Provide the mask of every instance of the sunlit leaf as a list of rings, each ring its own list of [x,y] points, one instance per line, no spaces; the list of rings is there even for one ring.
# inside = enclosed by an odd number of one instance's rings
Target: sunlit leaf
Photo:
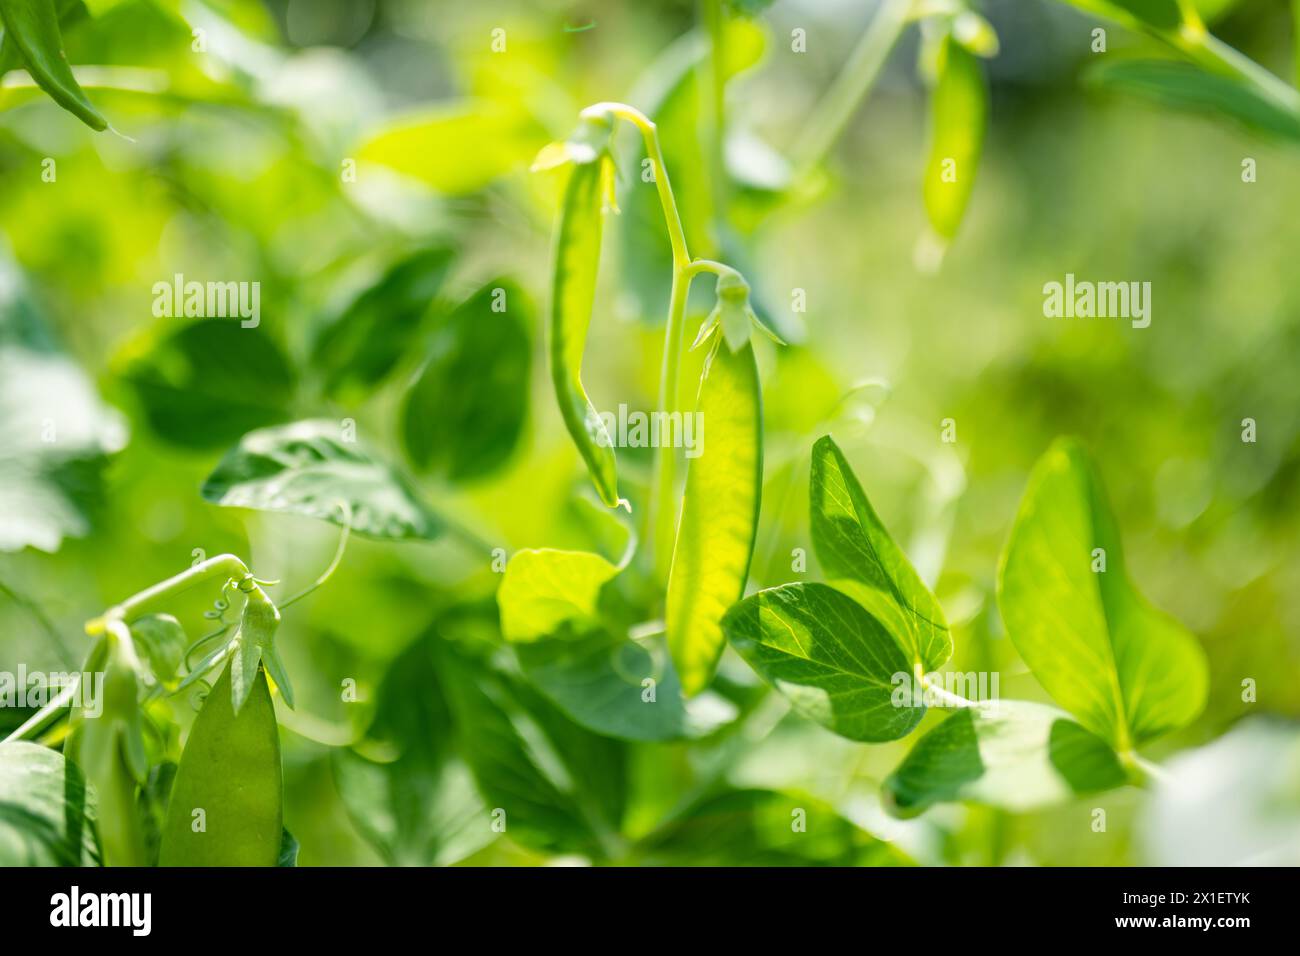
[[[941,606],[882,524],[843,454],[830,435],[816,441],[812,455],[810,483],[810,530],[817,557],[828,577],[859,582],[864,590],[846,589],[893,634],[907,650],[913,662],[927,672],[939,669],[952,654],[952,638]]]
[[[959,710],[923,736],[884,784],[890,810],[900,816],[911,816],[940,801],[970,801],[1021,812],[1064,801],[1076,795],[1122,786],[1128,778],[1112,748],[1054,707],[1034,703],[1003,700]]]
[[[531,641],[552,634],[562,625],[570,622],[585,625],[595,622],[601,588],[618,573],[619,567],[596,553],[550,549],[524,549],[513,555],[507,565],[497,597],[501,613],[502,633],[510,641]]]
[[[337,422],[313,420],[249,432],[224,457],[202,486],[202,496],[213,504],[314,517],[342,525],[349,523],[353,531],[380,539],[437,538],[443,523],[396,472],[373,457],[355,440],[348,441]]]
[[[835,588],[821,584],[791,584],[758,592],[731,608],[722,623],[730,643],[760,675],[791,701],[795,710],[840,735],[857,741],[889,741],[908,734],[922,718],[925,708],[915,703],[909,692],[893,698],[902,678],[912,678],[912,659],[894,637],[858,604]]]
[[[955,236],[963,218],[975,183],[986,128],[988,108],[988,89],[979,58],[949,36],[944,39],[939,58],[937,82],[931,96],[929,157],[925,171],[923,188],[926,211],[935,233],[947,241]]]
[[[1116,525],[1095,470],[1078,442],[1061,439],[1036,463],[1001,561],[998,600],[1009,638],[1043,687],[1085,726],[1122,753],[1192,720],[1204,706],[1208,680],[1206,657],[1194,638],[1174,619],[1150,606],[1130,582]]]

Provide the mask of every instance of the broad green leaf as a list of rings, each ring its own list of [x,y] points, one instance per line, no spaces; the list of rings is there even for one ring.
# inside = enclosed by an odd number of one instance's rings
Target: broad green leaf
[[[598,632],[583,637],[559,636],[516,646],[515,651],[523,674],[534,687],[577,723],[596,733],[627,740],[656,741],[691,739],[705,736],[736,717],[737,707],[718,695],[706,694],[685,701],[678,678],[661,643],[652,652],[640,643]]]
[[[1067,3],[1086,12],[1120,23],[1131,28],[1147,28],[1158,32],[1169,33],[1177,30],[1184,21],[1178,0],[1062,0]]]
[[[464,763],[454,753],[454,733],[439,673],[433,662],[436,636],[422,637],[392,662],[377,691],[375,718],[367,733],[367,748],[334,750],[332,764],[336,786],[355,828],[390,865],[449,865],[477,851],[497,837],[486,808]],[[377,749],[386,756],[382,761],[368,754]]]
[[[12,43],[21,55],[22,64],[41,88],[58,104],[95,131],[107,129],[108,124],[83,91],[74,76],[65,52],[55,0],[0,0],[0,14],[5,30],[5,45]]]
[[[838,815],[830,806],[813,798],[763,790],[734,790],[704,798],[643,841],[636,849],[638,862],[649,865],[698,866],[907,866],[913,863],[905,854]]]
[[[1004,700],[959,710],[922,737],[884,785],[890,811],[900,816],[913,816],[936,802],[972,801],[1020,813],[1066,800],[1073,796],[1123,786],[1128,778],[1115,753],[1104,741],[1080,726],[1056,708],[1036,703]]]
[[[937,235],[950,241],[956,234],[963,218],[976,178],[986,128],[988,107],[988,89],[979,58],[947,35],[940,52],[937,81],[931,97],[929,155],[923,185],[924,202],[931,225]]]
[[[620,568],[596,553],[550,549],[524,549],[514,554],[508,563],[497,595],[503,636],[512,641],[531,641],[548,636],[567,623],[589,626],[597,621],[597,609],[601,588],[618,574]]]
[[[85,866],[99,864],[99,853],[95,838],[96,804],[78,767],[53,750],[28,741],[0,742],[0,867],[44,866]]]
[[[501,467],[510,457],[522,432],[528,404],[531,366],[531,308],[523,291],[510,280],[500,279],[489,282],[439,324],[428,351],[429,358],[408,390],[402,407],[400,428],[406,454],[418,469],[437,472],[454,481],[480,477]]]
[[[667,589],[666,634],[673,661],[686,695],[697,694],[709,684],[726,641],[722,628],[722,616],[744,593],[756,535],[762,480],[762,420],[760,388],[753,350],[747,340],[737,352],[728,347],[723,334],[717,334],[701,379],[696,413],[703,425],[699,456],[689,462]]]
[[[1212,73],[1192,64],[1170,60],[1139,61],[1121,60],[1101,63],[1088,72],[1087,81],[1100,88],[1136,94],[1165,106],[1231,117],[1251,129],[1293,141],[1300,141],[1300,115],[1286,110],[1260,95],[1255,88],[1231,77]]]
[[[323,378],[326,390],[331,397],[358,400],[369,397],[373,390],[415,346],[424,318],[441,286],[455,253],[449,248],[438,246],[419,250],[391,266],[379,279],[356,296],[337,314],[327,319],[317,332],[312,348],[312,365]]]
[[[131,621],[129,628],[137,652],[149,662],[153,677],[157,682],[168,685],[173,681],[180,666],[184,652],[189,642],[182,627],[176,618],[167,614],[154,614]]]
[[[925,706],[914,705],[910,694],[904,693],[895,701],[895,691],[913,674],[911,658],[893,636],[857,603],[831,586],[815,584],[790,584],[758,592],[731,608],[723,622],[729,642],[764,679],[789,699],[798,712],[842,736],[859,741],[895,740],[909,733],[923,717]]]
[[[373,458],[353,440],[346,441],[337,422],[312,420],[249,432],[223,458],[201,488],[204,499],[219,505],[310,516],[342,525],[348,523],[341,504],[349,506],[351,530],[371,537],[391,539],[433,539],[441,532],[442,522],[395,471]]]
[[[1086,727],[1110,743],[1121,754],[1192,720],[1204,706],[1208,680],[1205,656],[1194,638],[1175,620],[1150,606],[1129,581],[1118,532],[1098,477],[1082,447],[1075,440],[1058,440],[1034,467],[1000,565],[998,602],[1009,637],[1042,686]]]
[[[603,206],[602,167],[612,161],[602,152],[592,162],[572,162],[556,231],[550,308],[547,327],[550,374],[564,424],[586,464],[598,494],[608,507],[620,504],[617,488],[617,464],[612,439],[598,413],[590,401],[581,380],[581,371],[596,289],[604,211]]]
[[[526,168],[531,158],[546,141],[546,132],[526,115],[486,102],[445,103],[391,120],[373,134],[354,153],[360,161],[377,163],[423,182],[442,193],[460,195],[478,191],[509,171]]]
[[[813,446],[810,479],[810,530],[817,557],[827,577],[859,583],[862,587],[842,586],[896,637],[914,663],[925,672],[937,671],[952,655],[953,644],[942,608],[880,520],[839,447],[830,436],[823,436]]]
[[[117,376],[132,390],[152,430],[167,442],[181,447],[207,450],[231,443],[246,431],[284,420],[294,392],[294,375],[282,350],[260,327],[242,328],[238,320],[213,318],[175,328],[171,321],[136,340],[113,360]]]
[[[584,762],[593,771],[590,776],[574,777],[573,765],[583,766],[580,752],[553,737],[554,727],[545,727],[517,696],[523,688],[458,655],[446,652],[440,656],[439,671],[456,726],[457,748],[469,766],[489,808],[511,839],[542,851],[600,853],[594,818],[581,801],[593,793],[600,778],[595,772],[609,770]],[[582,730],[578,742],[587,743],[591,736]]]
[[[227,667],[207,696],[186,741],[171,794],[159,858],[160,866],[275,866],[280,858],[283,833],[283,804],[279,733],[269,689],[263,671],[259,670],[244,706],[237,715],[232,708],[232,667]],[[201,830],[193,826],[201,809],[204,826]]]

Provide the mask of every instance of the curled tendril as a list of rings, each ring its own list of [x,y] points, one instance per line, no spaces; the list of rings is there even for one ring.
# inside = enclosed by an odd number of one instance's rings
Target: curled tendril
[[[344,517],[344,522],[336,551],[330,563],[322,574],[307,588],[279,604],[281,610],[285,609],[308,595],[328,581],[339,565],[346,549],[349,540],[353,516],[351,507],[347,502],[342,500],[337,503]]]
[[[198,711],[201,709],[212,689],[212,685],[201,678],[193,687],[189,695],[189,702],[193,710]]]
[[[225,623],[224,612],[230,608],[230,601],[225,597],[230,588],[235,585],[234,579],[228,579],[223,585],[219,597],[213,602],[214,610],[205,611],[203,615],[206,619],[213,620],[219,620]]]

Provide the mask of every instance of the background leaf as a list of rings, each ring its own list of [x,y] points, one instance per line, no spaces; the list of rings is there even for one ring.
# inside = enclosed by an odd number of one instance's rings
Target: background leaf
[[[378,538],[402,539],[438,537],[443,523],[391,468],[375,460],[353,442],[344,442],[338,423],[315,420],[249,432],[224,457],[202,486],[202,497],[215,504],[274,512],[304,515],[344,524],[340,501],[350,506],[352,531]]]
[[[940,53],[938,78],[931,99],[929,158],[924,175],[923,190],[925,206],[932,227],[940,237],[950,240],[956,235],[972,193],[981,155],[988,114],[988,88],[979,59],[950,36],[946,36]]]
[[[531,641],[553,634],[564,624],[571,623],[588,626],[595,622],[601,589],[618,574],[619,568],[600,555],[589,552],[548,549],[523,549],[512,556],[506,567],[497,596],[500,611],[502,633],[510,641]]]
[[[454,481],[481,477],[501,467],[513,452],[521,434],[527,411],[532,356],[528,332],[533,323],[531,306],[522,290],[510,280],[498,279],[488,283],[439,323],[428,351],[429,356],[407,392],[402,406],[400,428],[406,453],[416,468],[441,474]],[[504,309],[493,308],[498,301]]]

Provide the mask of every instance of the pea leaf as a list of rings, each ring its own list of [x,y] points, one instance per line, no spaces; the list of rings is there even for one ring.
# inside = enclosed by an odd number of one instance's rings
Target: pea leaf
[[[16,551],[31,546],[47,552],[57,551],[66,537],[80,537],[90,532],[92,515],[102,496],[102,474],[108,457],[126,444],[127,432],[122,415],[102,402],[91,380],[58,346],[28,290],[23,277],[4,250],[0,248],[0,551]]]
[[[1066,800],[1073,796],[1122,786],[1128,777],[1111,747],[1054,707],[1030,702],[1000,701],[959,710],[924,735],[884,784],[888,809],[897,816],[914,816],[936,802],[967,800],[1019,813]]]
[[[823,436],[813,446],[810,480],[810,531],[818,560],[828,577],[858,583],[863,587],[842,586],[894,635],[914,663],[927,672],[938,670],[951,656],[953,644],[942,608],[876,514],[840,448],[830,436]]]
[[[596,733],[625,740],[658,741],[693,739],[705,736],[736,717],[736,706],[718,695],[706,694],[685,701],[678,678],[661,643],[653,652],[638,643],[600,631],[579,638],[566,634],[516,646],[515,653],[523,673],[530,683],[575,722]]]
[[[401,411],[401,433],[408,458],[419,470],[440,472],[453,481],[476,478],[492,472],[506,462],[518,442],[527,410],[531,367],[531,308],[524,293],[512,281],[501,279],[486,284],[440,323],[428,351],[429,357],[408,390]]]
[[[21,57],[21,61],[37,84],[57,103],[92,129],[98,131],[106,129],[108,124],[83,91],[74,76],[64,49],[55,0],[0,0],[0,16],[5,28],[5,45],[12,43]]]
[[[356,830],[392,865],[449,865],[471,854],[496,839],[487,810],[464,763],[455,756],[454,731],[441,680],[434,662],[435,635],[423,636],[392,662],[377,691],[375,718],[367,733],[368,747],[333,751],[332,768],[337,788]],[[381,762],[368,754],[376,749],[390,756]]]
[[[96,804],[78,767],[53,750],[30,742],[16,741],[0,743],[0,866],[70,866],[99,865],[99,852],[95,838]]]
[[[1000,564],[998,601],[1007,631],[1022,658],[1045,689],[1082,724],[1122,753],[1192,720],[1204,706],[1208,681],[1205,656],[1193,637],[1176,621],[1150,606],[1134,588],[1127,575],[1118,532],[1099,479],[1083,448],[1074,440],[1059,439],[1035,466]]]
[[[298,841],[288,829],[282,829],[281,844],[276,867],[297,867],[298,859],[300,848]]]
[[[388,539],[433,539],[441,532],[442,522],[398,474],[353,442],[344,440],[337,422],[310,420],[249,432],[223,458],[201,488],[203,497],[214,504],[315,517],[343,525],[346,519],[340,504],[345,502],[351,511],[351,530],[372,537]]]
[[[988,110],[988,88],[979,59],[950,35],[944,38],[939,58],[937,82],[931,98],[930,140],[929,157],[924,177],[923,192],[926,210],[935,233],[944,239],[951,240],[959,228],[972,192],[982,149]]]
[[[420,332],[422,321],[441,285],[454,256],[453,250],[444,246],[419,250],[391,266],[378,280],[354,297],[340,312],[326,320],[317,333],[312,348],[312,362],[323,378],[327,393],[332,397],[353,400],[367,397],[374,386],[388,376],[404,355],[411,351]]]
[[[594,812],[580,802],[595,793],[616,760],[603,767],[597,761],[584,760],[584,747],[591,745],[591,735],[574,727],[568,731],[552,719],[540,719],[536,711],[521,704],[519,697],[524,688],[460,655],[444,650],[439,661],[439,670],[455,722],[458,749],[469,766],[487,803],[512,840],[540,850],[599,853]],[[574,767],[590,771],[590,775],[575,778]],[[597,755],[607,760],[613,755],[606,752]]]
[[[905,854],[838,815],[830,806],[814,798],[766,790],[748,789],[721,792],[700,800],[637,846],[638,861],[648,865],[703,866],[905,866],[913,863]]]
[[[896,704],[893,698],[901,674],[911,678],[913,665],[907,652],[883,626],[856,602],[831,586],[814,584],[790,584],[758,592],[732,607],[722,622],[729,642],[761,676],[790,700],[796,711],[840,735],[858,741],[896,740],[910,732],[922,718],[925,708],[915,705],[908,693]]]
[[[513,555],[507,565],[497,596],[500,609],[502,633],[509,641],[532,641],[552,634],[566,623],[589,625],[596,621],[600,591],[619,571],[618,567],[600,555],[588,552],[547,549],[524,549]]]
[[[425,109],[389,120],[365,140],[354,154],[361,161],[379,164],[420,181],[445,194],[461,195],[478,191],[512,170],[526,168],[530,159],[547,140],[546,132],[525,114],[485,103],[458,101]]]
[[[1292,141],[1300,141],[1300,117],[1260,95],[1256,89],[1231,77],[1211,73],[1192,64],[1169,60],[1141,61],[1122,60],[1101,63],[1086,74],[1087,82],[1098,88],[1129,93],[1144,97],[1164,106],[1230,117],[1250,129]]]
[[[244,328],[232,319],[206,319],[176,328],[163,325],[130,344],[114,361],[115,373],[132,390],[152,430],[163,440],[186,449],[212,449],[232,442],[246,431],[284,420],[294,392],[294,374],[280,347],[259,327]]]

